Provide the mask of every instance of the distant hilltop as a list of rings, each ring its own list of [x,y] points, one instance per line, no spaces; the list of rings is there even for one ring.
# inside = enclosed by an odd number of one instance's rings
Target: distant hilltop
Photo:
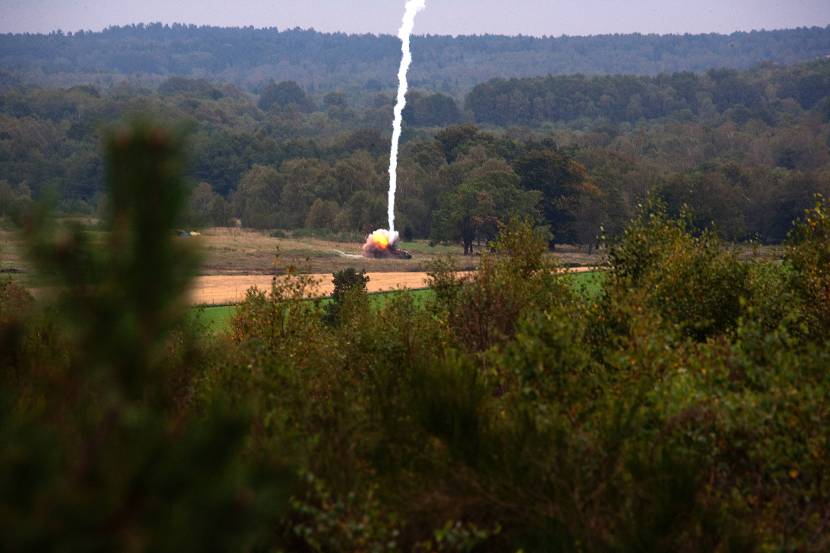
[[[0,35],[0,70],[20,83],[53,86],[92,84],[107,86],[126,80],[152,86],[173,75],[205,78],[254,89],[270,81],[293,80],[312,93],[334,90],[388,91],[395,87],[395,76],[400,54],[398,39],[389,35],[323,33],[312,30],[200,27],[189,25],[144,24],[109,28],[100,32]],[[588,75],[607,74],[653,75],[686,71],[699,73],[714,68],[744,69],[766,62],[786,65],[830,56],[830,26],[782,30],[693,35],[609,35],[582,37],[476,36],[421,36],[413,39],[414,63],[411,76],[413,87],[461,96],[488,79],[583,73]]]

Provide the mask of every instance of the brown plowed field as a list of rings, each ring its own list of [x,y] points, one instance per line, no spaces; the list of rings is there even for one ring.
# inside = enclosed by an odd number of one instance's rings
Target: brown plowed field
[[[192,292],[191,301],[197,305],[219,305],[239,303],[244,300],[247,290],[255,286],[260,289],[266,291],[270,290],[273,277],[268,275],[214,275],[198,277],[195,281]],[[401,289],[417,289],[426,287],[428,275],[424,272],[376,272],[367,274],[370,279],[367,286],[369,293],[391,291]],[[319,297],[330,295],[333,291],[332,274],[315,274],[309,276],[313,277],[318,283],[314,296]],[[584,267],[569,270],[573,272],[586,272],[594,269]]]
[[[199,305],[228,304],[239,303],[244,300],[246,291],[253,286],[265,291],[270,290],[273,277],[268,275],[216,275],[198,277],[195,281],[192,292],[192,303]],[[398,289],[416,289],[426,287],[427,273],[423,272],[377,272],[368,274],[370,279],[367,286],[369,292],[377,292],[392,291]],[[319,283],[315,290],[314,296],[319,297],[330,295],[333,291],[332,274],[315,274],[311,276]]]

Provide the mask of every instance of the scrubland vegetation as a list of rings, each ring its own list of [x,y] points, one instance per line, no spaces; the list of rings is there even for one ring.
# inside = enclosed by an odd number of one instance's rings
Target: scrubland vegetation
[[[783,261],[744,261],[713,232],[696,228],[693,213],[672,214],[659,198],[644,203],[611,246],[608,274],[598,295],[580,294],[550,266],[547,236],[521,219],[501,229],[493,252],[484,252],[478,273],[460,279],[449,262],[433,264],[430,298],[420,303],[404,293],[372,308],[356,273],[344,279],[333,303],[305,302],[310,282],[300,275],[264,291],[253,291],[236,312],[228,332],[217,335],[194,322],[183,294],[198,265],[197,253],[172,236],[186,203],[179,138],[172,132],[145,124],[116,131],[107,140],[109,201],[105,202],[106,241],[92,245],[78,226],[55,224],[39,210],[23,218],[29,263],[56,287],[55,300],[36,302],[10,281],[0,287],[0,534],[8,550],[303,551],[826,551],[830,546],[830,254],[830,204],[820,197],[792,228]]]
[[[463,552],[622,551],[830,551],[830,91],[830,28],[717,35],[568,37],[418,37],[399,168],[398,227],[415,260],[358,260],[345,253],[386,221],[386,174],[394,73],[401,52],[395,38],[289,31],[149,25],[67,34],[0,36],[0,550],[17,551]],[[199,311],[190,304],[195,275],[283,274],[269,289],[251,289],[239,306]],[[365,268],[430,271],[428,290],[368,295]],[[311,272],[335,272],[333,297],[319,299]],[[576,276],[559,270],[572,265],[603,265],[600,274]]]

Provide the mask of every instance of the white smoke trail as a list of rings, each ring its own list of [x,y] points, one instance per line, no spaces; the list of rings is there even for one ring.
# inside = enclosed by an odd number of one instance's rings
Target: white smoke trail
[[[333,251],[342,257],[354,259],[363,259],[364,256],[353,254],[349,254],[340,250],[334,249]]]
[[[399,85],[394,115],[393,133],[391,146],[389,171],[390,179],[388,198],[388,222],[390,235],[395,236],[395,200],[397,185],[397,173],[398,153],[402,122],[403,111],[406,105],[406,96],[408,88],[407,75],[412,59],[410,48],[410,37],[413,30],[416,14],[426,8],[426,0],[407,0],[404,17],[398,35],[402,42],[402,58],[398,75]]]

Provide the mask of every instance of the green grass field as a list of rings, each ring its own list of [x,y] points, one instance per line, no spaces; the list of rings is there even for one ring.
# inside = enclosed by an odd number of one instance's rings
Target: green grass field
[[[596,298],[601,294],[604,283],[607,278],[606,272],[600,271],[593,271],[595,272],[575,273],[568,276],[572,279],[573,287],[587,298]]]
[[[229,328],[231,320],[236,310],[236,305],[202,307],[194,308],[195,314],[201,322],[205,324],[207,328],[214,332],[221,332]],[[576,273],[569,275],[576,290],[587,297],[597,297],[601,292],[606,276],[603,272],[590,272],[588,273]],[[370,299],[374,307],[381,307],[393,297],[401,293],[411,294],[416,304],[421,305],[433,297],[433,291],[429,289],[423,289],[400,292],[387,292],[371,294]],[[331,300],[323,299],[324,304]]]

